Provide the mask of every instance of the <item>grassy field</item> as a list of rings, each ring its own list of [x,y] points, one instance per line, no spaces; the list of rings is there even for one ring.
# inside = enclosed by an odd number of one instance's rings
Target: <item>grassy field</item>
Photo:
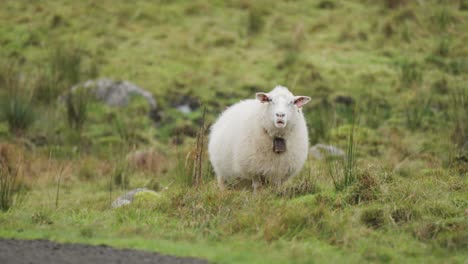
[[[328,0],[266,1],[233,0],[193,1],[51,1],[2,0],[0,7],[0,237],[23,238],[44,238],[62,242],[79,242],[140,249],[182,256],[195,256],[219,263],[354,263],[370,262],[464,263],[468,257],[468,1],[421,0],[337,1]],[[265,189],[255,196],[248,190],[218,191],[205,151],[198,163],[196,143],[207,134],[205,130],[225,107],[244,98],[253,98],[255,92],[271,90],[277,84],[285,85],[295,93],[313,97],[304,110],[308,124],[311,144],[324,143],[339,147],[349,154],[343,159],[309,160],[300,175],[280,189]],[[66,102],[56,100],[74,84],[99,77],[128,80],[152,92],[158,104],[161,119],[156,125],[147,116],[149,109],[144,99],[136,98],[125,108],[109,107],[83,93]],[[129,206],[111,210],[110,204],[119,194],[138,187],[147,187],[162,192],[160,197],[143,196]],[[195,111],[185,114],[175,108],[186,102],[193,103]],[[132,158],[140,150],[145,150],[145,162],[135,162]],[[201,166],[201,181],[194,182],[193,171]]]

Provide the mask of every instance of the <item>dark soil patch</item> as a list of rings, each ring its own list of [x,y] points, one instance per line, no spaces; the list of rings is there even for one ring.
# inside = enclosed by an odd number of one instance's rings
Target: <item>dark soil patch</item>
[[[125,249],[115,249],[105,245],[96,246],[79,244],[60,244],[45,240],[24,240],[4,239],[0,238],[0,263],[6,264],[13,263],[68,263],[72,264],[77,263],[154,263],[164,264],[166,263],[177,264],[208,263],[207,261],[198,259],[167,256],[149,252]]]

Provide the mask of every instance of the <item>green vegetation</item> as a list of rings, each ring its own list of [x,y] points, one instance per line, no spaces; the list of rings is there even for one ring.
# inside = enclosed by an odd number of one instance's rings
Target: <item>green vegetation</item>
[[[406,1],[402,0],[358,1],[303,0],[295,1],[203,1],[50,1],[27,2],[5,0],[0,11],[0,237],[38,238],[142,249],[177,255],[202,257],[218,263],[339,263],[386,262],[463,263],[468,257],[468,148],[468,67],[467,28],[468,10],[466,1]],[[256,91],[268,91],[278,83],[287,86],[295,93],[313,97],[304,110],[309,127],[311,144],[324,143],[344,149],[345,158],[326,156],[324,160],[309,159],[301,174],[278,189],[265,188],[255,195],[249,190],[218,190],[206,153],[208,127],[225,107],[244,98],[252,98]],[[144,99],[135,97],[127,107],[115,108],[91,99],[86,88],[69,94],[70,86],[98,77],[128,80],[154,93],[162,119],[156,124],[148,117],[149,107]],[[112,210],[109,205],[120,194],[139,186],[159,191],[159,195],[140,195],[133,204]],[[187,103],[194,111],[184,114],[175,107]]]
[[[21,74],[18,69],[18,66],[14,63],[6,63],[1,70],[0,86],[4,91],[5,95],[1,99],[1,104],[0,115],[5,119],[8,124],[10,132],[16,135],[19,135],[23,133],[31,126],[34,121],[34,108],[31,101],[31,94],[30,83],[22,78]]]

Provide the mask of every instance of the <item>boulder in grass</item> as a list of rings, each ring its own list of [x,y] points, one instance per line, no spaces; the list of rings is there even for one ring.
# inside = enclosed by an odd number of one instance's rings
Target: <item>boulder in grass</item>
[[[118,197],[117,199],[112,202],[111,207],[115,209],[125,205],[131,204],[135,199],[142,199],[146,200],[150,199],[147,197],[159,198],[160,194],[156,192],[146,188],[139,188],[132,190]]]
[[[310,148],[309,153],[312,157],[316,159],[321,160],[328,156],[329,157],[343,157],[345,156],[345,152],[341,149],[337,147],[330,145],[320,144],[316,144]]]
[[[122,107],[127,106],[130,101],[131,97],[135,95],[144,97],[150,108],[149,114],[150,118],[156,122],[160,121],[161,116],[158,111],[157,104],[153,96],[149,91],[145,90],[133,83],[125,80],[114,80],[105,78],[94,80],[89,80],[81,84],[77,84],[71,88],[71,92],[74,92],[79,89],[86,88],[94,95],[97,100],[105,102],[108,105],[116,107]]]

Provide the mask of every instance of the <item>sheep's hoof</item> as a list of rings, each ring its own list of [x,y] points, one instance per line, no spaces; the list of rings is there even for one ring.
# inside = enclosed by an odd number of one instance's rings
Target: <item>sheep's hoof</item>
[[[256,195],[257,195],[262,188],[262,182],[258,180],[254,179],[252,180],[253,194]]]
[[[226,187],[224,180],[218,178],[218,186],[221,191],[223,191],[227,188]]]

